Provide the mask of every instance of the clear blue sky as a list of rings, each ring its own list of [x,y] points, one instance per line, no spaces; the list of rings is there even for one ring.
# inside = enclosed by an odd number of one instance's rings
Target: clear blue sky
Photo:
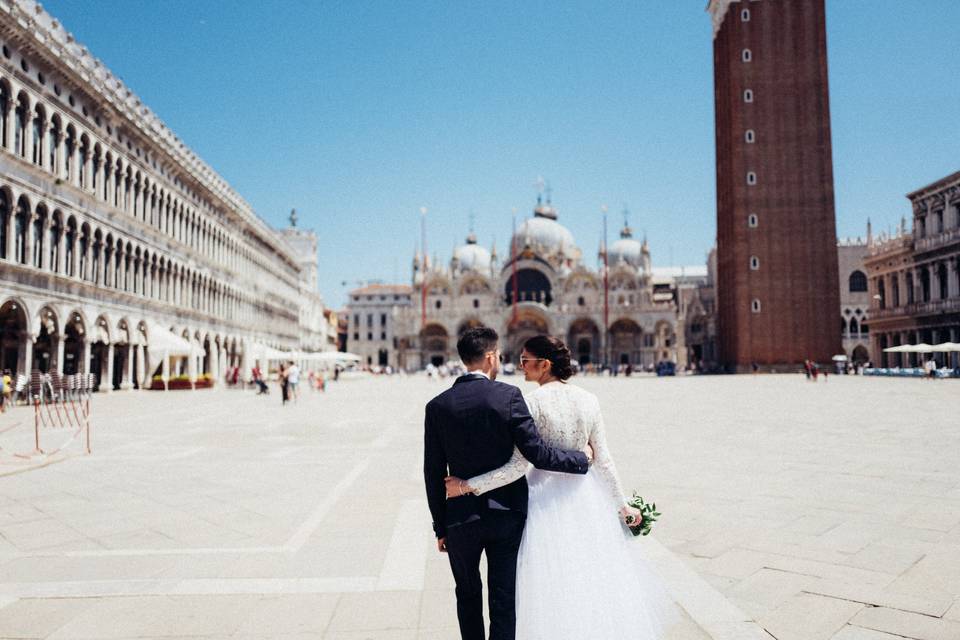
[[[412,2],[199,0],[45,0],[44,6],[116,73],[186,142],[235,187],[269,223],[281,227],[294,206],[303,225],[320,234],[320,286],[330,305],[339,306],[356,279],[408,280],[421,206],[429,207],[428,245],[447,259],[454,244],[463,242],[472,210],[480,242],[507,251],[513,207],[527,217],[535,201],[537,175],[549,179],[562,223],[571,229],[592,266],[601,233],[601,204],[611,207],[610,237],[620,224],[624,203],[631,209],[631,225],[649,236],[654,264],[702,264],[715,236],[715,196],[711,26],[705,0]],[[903,194],[960,168],[960,46],[957,39],[960,5],[956,0],[828,0],[828,38],[838,234],[863,235],[868,215],[880,230],[911,214]]]

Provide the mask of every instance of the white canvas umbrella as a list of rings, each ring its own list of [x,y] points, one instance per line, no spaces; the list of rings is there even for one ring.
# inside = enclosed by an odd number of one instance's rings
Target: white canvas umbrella
[[[931,351],[938,352],[960,352],[960,343],[945,342],[933,346]]]
[[[886,348],[882,351],[889,353],[904,353],[912,351],[913,345],[900,345],[893,347]]]

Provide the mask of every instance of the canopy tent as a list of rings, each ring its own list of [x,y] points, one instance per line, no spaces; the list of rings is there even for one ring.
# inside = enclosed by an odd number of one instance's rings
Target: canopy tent
[[[833,362],[844,362],[848,361],[848,357],[846,355],[842,354],[837,354],[832,357]]]
[[[166,357],[187,357],[191,355],[203,356],[205,352],[198,346],[178,336],[168,329],[156,323],[148,321],[148,347],[152,353],[157,355],[162,354]]]
[[[205,351],[197,345],[175,334],[165,327],[154,322],[148,321],[147,326],[148,347],[151,358],[157,358],[161,363],[161,378],[164,385],[164,389],[168,389],[170,358],[188,358],[188,369],[191,380],[195,380],[196,359],[205,357]],[[153,365],[149,369],[153,371]]]
[[[248,346],[250,354],[250,358],[251,362],[258,359],[264,361],[264,363],[271,361],[277,361],[294,360],[298,354],[295,352],[285,352],[258,342],[251,342]]]

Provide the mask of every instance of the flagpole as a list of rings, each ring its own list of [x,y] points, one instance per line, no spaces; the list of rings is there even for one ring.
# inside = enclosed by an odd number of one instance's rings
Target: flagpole
[[[512,219],[512,233],[511,246],[512,268],[512,310],[511,327],[515,326],[518,320],[518,309],[517,305],[518,299],[517,260],[516,241],[516,209],[514,209]]]
[[[427,207],[420,207],[421,219],[421,243],[423,254],[423,275],[421,285],[421,332],[425,329],[426,323],[427,287],[428,286],[427,277],[427,263],[426,220]]]
[[[604,297],[603,322],[604,320],[603,337],[603,364],[605,368],[609,362],[609,290],[608,267],[607,226],[607,205],[602,205],[603,217],[603,234],[602,238],[603,250],[602,254],[603,260],[603,277]]]

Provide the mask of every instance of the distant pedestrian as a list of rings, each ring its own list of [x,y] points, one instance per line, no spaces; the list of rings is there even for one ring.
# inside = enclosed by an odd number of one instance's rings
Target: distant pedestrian
[[[936,373],[936,363],[935,359],[931,357],[925,362],[924,367],[926,374],[926,378],[931,380],[935,379]]]
[[[809,382],[812,377],[812,362],[807,358],[804,362],[804,369],[806,378]]]
[[[751,362],[752,373],[757,374],[759,370],[759,366],[757,362],[753,361],[754,362]]]
[[[296,401],[299,394],[298,389],[300,373],[300,368],[295,362],[291,361],[287,370],[287,377],[289,390],[288,391],[290,398]]]
[[[278,373],[281,390],[282,405],[285,405],[289,399],[289,383],[285,366],[281,363],[279,367]]]

